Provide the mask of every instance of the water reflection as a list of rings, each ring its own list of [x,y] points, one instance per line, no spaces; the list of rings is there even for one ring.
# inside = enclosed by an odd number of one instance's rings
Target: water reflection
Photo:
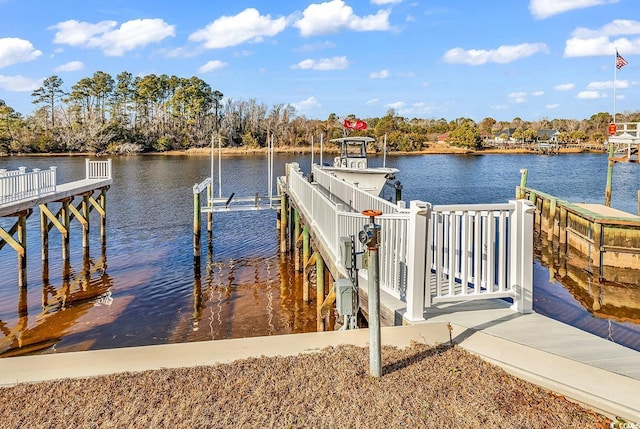
[[[302,277],[293,273],[293,267],[290,259],[277,256],[244,259],[240,260],[231,259],[224,261],[208,261],[205,276],[195,270],[193,287],[194,309],[193,313],[179,321],[172,335],[171,342],[180,341],[197,341],[307,332],[316,331],[315,314],[316,306],[315,302],[304,302],[302,294]],[[276,284],[280,284],[279,289],[274,288]]]
[[[106,255],[104,251],[98,260],[91,259],[88,252],[84,253],[80,271],[75,272],[69,260],[64,261],[62,266],[61,285],[57,287],[49,282],[49,263],[42,263],[41,307],[38,314],[29,317],[29,296],[27,287],[19,288],[16,319],[0,320],[0,331],[4,335],[0,340],[0,356],[5,357],[31,353],[52,347],[73,329],[77,329],[78,321],[95,305],[110,305],[112,301],[110,291],[113,284],[112,280],[106,272]]]
[[[640,271],[636,270],[606,267],[603,273],[598,273],[598,267],[591,266],[585,258],[570,247],[566,249],[548,240],[544,234],[537,234],[535,240],[535,257],[541,262],[535,267],[534,278],[534,307],[535,311],[628,347],[640,351],[640,289],[633,279],[640,278]],[[548,269],[548,276],[544,277],[540,264]],[[631,279],[632,283],[624,282]]]

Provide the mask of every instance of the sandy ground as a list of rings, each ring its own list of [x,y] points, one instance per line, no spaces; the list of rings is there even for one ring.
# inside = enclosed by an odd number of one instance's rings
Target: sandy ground
[[[609,428],[609,420],[556,395],[516,378],[457,347],[433,346],[414,344],[407,349],[383,348],[383,375],[379,380],[369,375],[369,349],[350,346],[328,348],[320,352],[289,357],[253,358],[214,366],[129,373],[84,379],[65,380],[0,388],[0,425],[4,428],[232,428],[472,428]]]

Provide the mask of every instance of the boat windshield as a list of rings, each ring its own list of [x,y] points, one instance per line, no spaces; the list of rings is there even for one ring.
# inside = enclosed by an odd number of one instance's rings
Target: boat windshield
[[[346,142],[342,144],[341,153],[342,157],[349,158],[366,158],[366,142]]]

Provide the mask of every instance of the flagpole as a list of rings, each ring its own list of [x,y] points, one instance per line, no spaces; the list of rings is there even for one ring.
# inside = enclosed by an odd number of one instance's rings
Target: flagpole
[[[617,68],[617,62],[618,52],[616,47],[616,54],[614,57],[614,71],[613,92],[613,122],[615,125],[616,121],[616,90]]]

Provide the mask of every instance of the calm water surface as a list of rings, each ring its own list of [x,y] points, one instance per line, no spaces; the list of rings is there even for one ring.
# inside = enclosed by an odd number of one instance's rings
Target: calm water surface
[[[113,158],[114,183],[107,195],[107,247],[100,249],[97,217],[93,223],[90,260],[82,257],[79,224],[72,223],[70,268],[60,266],[60,234],[53,230],[50,234],[49,281],[43,281],[40,254],[39,216],[36,209],[28,221],[28,288],[24,294],[17,289],[16,254],[7,246],[0,250],[0,353],[6,356],[25,353],[81,350],[314,331],[316,302],[304,303],[301,296],[301,276],[293,271],[288,259],[279,256],[274,211],[216,214],[214,221],[213,254],[208,255],[205,243],[203,261],[210,259],[199,276],[194,276],[192,250],[193,185],[211,174],[209,157],[144,156]],[[575,202],[602,202],[606,177],[607,155],[512,155],[462,156],[442,155],[387,157],[386,164],[401,169],[398,178],[404,185],[404,200],[419,199],[437,204],[504,202],[514,198],[522,167],[529,170],[529,186]],[[534,268],[536,310],[636,349],[640,349],[640,328],[628,320],[640,320],[638,313],[620,317],[593,310],[595,304],[561,283],[562,278],[538,262]],[[221,184],[221,196],[267,195],[266,156],[222,157],[222,185],[214,172],[216,195]],[[0,168],[46,168],[58,165],[59,184],[84,177],[84,159],[69,157],[0,158]],[[637,165],[615,165],[612,206],[635,214],[640,177]],[[276,175],[284,175],[284,163],[296,161],[308,172],[310,156],[275,155]],[[10,228],[12,219],[0,219],[1,226]],[[380,165],[383,159],[377,156],[372,163]],[[612,284],[609,288],[632,286]]]

